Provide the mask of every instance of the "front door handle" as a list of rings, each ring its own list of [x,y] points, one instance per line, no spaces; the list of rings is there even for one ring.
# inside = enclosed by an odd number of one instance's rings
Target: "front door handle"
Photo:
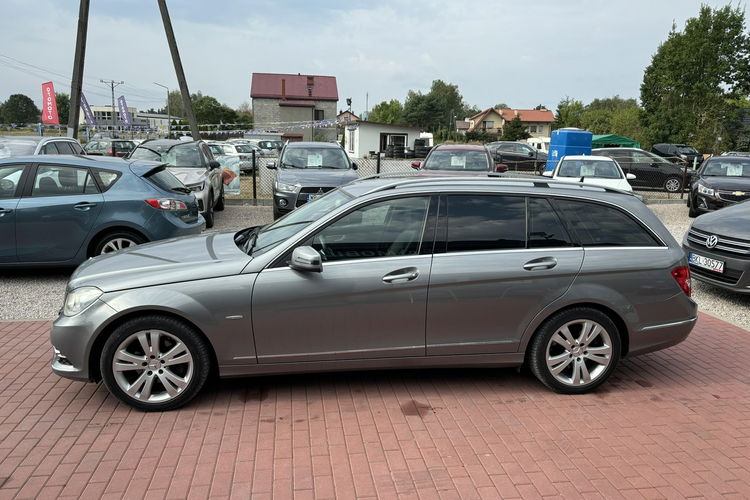
[[[411,281],[415,279],[419,276],[419,272],[417,268],[413,267],[408,267],[410,268],[405,268],[394,271],[383,276],[382,281],[386,283],[393,283],[399,281]]]
[[[14,211],[11,209],[4,209],[0,208],[0,217],[2,217],[6,214],[12,213]]]
[[[74,209],[77,210],[82,211],[86,211],[91,210],[89,209],[96,206],[96,204],[95,203],[85,202],[81,202],[75,205],[74,204]]]
[[[523,266],[524,269],[528,271],[550,269],[554,268],[557,264],[557,260],[553,257],[541,257],[543,258],[534,259],[525,263]]]

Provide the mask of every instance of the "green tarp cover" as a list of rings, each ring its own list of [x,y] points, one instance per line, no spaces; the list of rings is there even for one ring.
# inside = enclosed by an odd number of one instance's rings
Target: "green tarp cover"
[[[592,140],[592,148],[615,147],[629,147],[640,148],[640,143],[629,138],[613,134],[608,134],[604,135],[593,135]]]

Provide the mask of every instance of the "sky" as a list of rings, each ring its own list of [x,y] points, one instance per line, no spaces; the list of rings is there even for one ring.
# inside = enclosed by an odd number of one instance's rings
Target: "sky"
[[[211,95],[232,108],[249,101],[252,72],[330,75],[337,77],[340,109],[346,109],[345,98],[352,97],[352,110],[358,114],[383,100],[404,99],[409,89],[426,92],[435,78],[457,85],[467,103],[483,109],[502,102],[520,110],[542,104],[552,110],[566,95],[587,103],[598,97],[638,98],[644,69],[674,23],[681,28],[687,18],[697,15],[701,0],[611,0],[461,1],[423,0],[419,2],[388,0],[373,1],[167,0],[190,91]],[[110,104],[110,90],[100,79],[124,81],[114,96],[125,95],[129,105],[142,109],[163,107],[166,91],[153,82],[178,88],[157,4],[154,0],[92,0],[90,10],[83,90],[91,106]],[[52,80],[57,92],[70,92],[79,2],[75,0],[3,0],[0,26],[0,101],[17,92],[31,96],[41,107],[41,83]],[[723,6],[727,1],[702,0],[710,6]]]

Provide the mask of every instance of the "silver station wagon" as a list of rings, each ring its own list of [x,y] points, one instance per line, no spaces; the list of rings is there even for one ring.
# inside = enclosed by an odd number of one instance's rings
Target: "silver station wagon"
[[[223,377],[339,370],[464,366],[507,367],[527,364],[540,381],[557,392],[575,394],[593,390],[609,377],[620,359],[672,346],[686,338],[696,322],[697,306],[690,298],[690,276],[683,250],[655,216],[636,196],[609,188],[561,183],[550,180],[464,177],[434,178],[382,176],[353,182],[304,205],[270,225],[248,228],[236,233],[212,233],[145,245],[89,260],[79,267],[68,284],[64,307],[50,332],[54,353],[52,368],[58,375],[88,382],[103,379],[109,390],[127,404],[145,410],[168,410],[185,404],[200,392],[211,372]]]

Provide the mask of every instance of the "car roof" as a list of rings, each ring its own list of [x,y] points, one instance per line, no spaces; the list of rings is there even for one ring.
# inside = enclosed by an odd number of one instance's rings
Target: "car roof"
[[[200,142],[204,141],[185,141],[173,139],[154,139],[152,140],[148,140],[141,143],[141,145],[166,145],[187,144]]]
[[[336,144],[328,142],[311,142],[291,142],[285,145],[287,146],[285,147],[294,149],[299,148],[308,148],[310,147],[319,148],[342,149],[340,145],[337,142]],[[269,139],[260,139],[262,140],[271,141],[275,140]]]
[[[75,139],[64,136],[49,136],[15,135],[0,135],[0,141],[13,141],[34,143],[38,143],[47,140],[64,140],[66,141],[79,142]]]
[[[595,159],[592,155],[565,155],[560,159],[575,160],[582,160],[605,161],[609,161],[614,162],[614,159],[607,157],[601,157],[597,156]]]
[[[464,150],[485,151],[487,146],[481,145],[456,144],[439,144],[433,149],[438,150]]]
[[[23,162],[30,163],[42,163],[47,162],[62,165],[105,168],[107,169],[126,170],[131,166],[157,166],[164,163],[160,162],[147,160],[130,160],[116,157],[104,156],[82,155],[26,155],[28,156],[10,157],[0,159],[0,164],[15,163]]]

